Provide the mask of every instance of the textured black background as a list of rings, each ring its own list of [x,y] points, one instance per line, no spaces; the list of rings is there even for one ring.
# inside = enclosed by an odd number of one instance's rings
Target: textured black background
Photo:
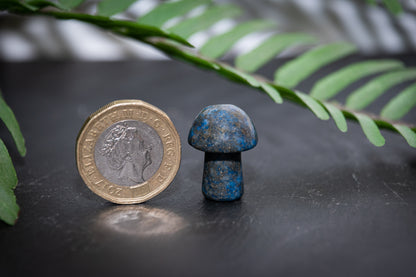
[[[224,80],[211,73],[204,72],[176,62],[135,62],[111,63],[55,63],[49,62],[16,64],[0,63],[0,85],[6,100],[15,112],[27,141],[28,153],[26,159],[19,158],[10,137],[2,126],[0,134],[9,147],[20,178],[16,193],[21,209],[20,219],[13,228],[0,222],[0,276],[76,276],[80,275],[183,276],[291,276],[295,275],[332,276],[416,276],[416,151],[408,146],[402,137],[385,131],[386,146],[378,148],[368,143],[357,123],[349,122],[349,131],[345,134],[338,131],[332,121],[320,121],[307,110],[289,103],[275,105],[266,95]],[[75,143],[77,134],[87,116],[112,100],[127,98],[142,99],[164,110],[176,125],[182,141],[182,164],[174,182],[162,193],[144,204],[129,206],[114,205],[98,197],[87,188],[78,174],[75,163]],[[242,156],[246,192],[241,201],[229,203],[218,203],[205,200],[201,192],[203,153],[191,148],[186,141],[188,131],[195,116],[207,104],[232,103],[242,108],[252,117],[259,135],[259,145]],[[322,74],[344,64],[345,60],[323,70],[301,85],[305,90]],[[416,64],[415,55],[400,56],[411,66]],[[383,98],[369,109],[375,110],[388,99]],[[415,113],[406,117],[408,121],[416,122]],[[263,70],[270,77],[274,65]],[[387,93],[390,98],[397,88]]]

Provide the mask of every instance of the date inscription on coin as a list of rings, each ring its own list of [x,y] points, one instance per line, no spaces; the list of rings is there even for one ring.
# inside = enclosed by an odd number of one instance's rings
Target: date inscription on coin
[[[77,165],[81,176],[89,188],[98,195],[110,201],[123,204],[138,203],[148,200],[162,191],[171,183],[177,172],[180,162],[180,140],[177,132],[173,124],[165,113],[157,108],[145,102],[138,100],[121,100],[109,104],[90,116],[84,125],[77,139]]]

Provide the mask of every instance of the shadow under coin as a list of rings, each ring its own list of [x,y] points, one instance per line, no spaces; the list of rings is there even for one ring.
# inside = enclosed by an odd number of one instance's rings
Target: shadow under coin
[[[131,205],[129,206],[119,206],[113,207],[101,213],[98,217],[98,224],[116,232],[143,237],[166,235],[174,234],[185,227],[187,225],[185,220],[181,217],[172,212],[163,209],[144,206]]]

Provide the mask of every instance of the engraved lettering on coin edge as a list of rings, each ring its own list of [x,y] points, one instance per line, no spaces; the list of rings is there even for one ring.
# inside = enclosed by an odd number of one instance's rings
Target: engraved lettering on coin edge
[[[79,171],[87,185],[91,190],[100,196],[108,200],[116,203],[125,204],[139,203],[152,198],[166,188],[176,175],[180,165],[181,147],[180,139],[175,127],[167,115],[159,109],[143,101],[129,102],[121,100],[111,103],[100,109],[89,117],[82,130],[78,138],[77,155],[78,155],[77,162]],[[162,164],[169,160],[173,163],[173,167],[163,181],[156,178],[164,171],[162,165],[155,174],[147,181],[142,186],[126,187],[119,186],[110,182],[103,177],[94,164],[88,170],[83,166],[84,161],[83,157],[93,154],[93,149],[100,127],[107,127],[118,121],[132,119],[147,123],[151,127],[156,130],[160,138],[165,135],[172,135],[173,148],[166,149],[168,141],[162,139],[164,150]],[[131,118],[126,116],[125,109],[133,111]]]

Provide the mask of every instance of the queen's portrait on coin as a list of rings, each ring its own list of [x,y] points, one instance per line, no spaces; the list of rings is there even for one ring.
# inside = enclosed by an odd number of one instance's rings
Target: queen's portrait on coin
[[[118,125],[106,136],[104,145],[101,150],[102,154],[107,157],[107,163],[110,168],[118,172],[118,178],[124,183],[128,183],[132,182],[138,184],[142,183],[145,181],[143,177],[143,172],[152,162],[150,153],[152,149],[152,145],[146,145],[145,142],[140,135],[138,129],[134,127],[129,127],[121,125]]]
[[[128,120],[116,123],[109,127],[100,137],[96,145],[95,158],[98,168],[102,175],[111,181],[115,184],[123,186],[133,186],[141,184],[147,181],[156,171],[159,167],[163,154],[163,147],[160,138],[153,128],[141,122]]]
[[[101,108],[87,118],[77,138],[76,151],[76,158],[78,170],[86,185],[95,193],[105,199],[115,203],[124,204],[140,203],[149,200],[166,188],[172,181],[179,169],[181,152],[179,136],[172,122],[164,112],[148,103],[140,100],[127,99],[115,101]]]

